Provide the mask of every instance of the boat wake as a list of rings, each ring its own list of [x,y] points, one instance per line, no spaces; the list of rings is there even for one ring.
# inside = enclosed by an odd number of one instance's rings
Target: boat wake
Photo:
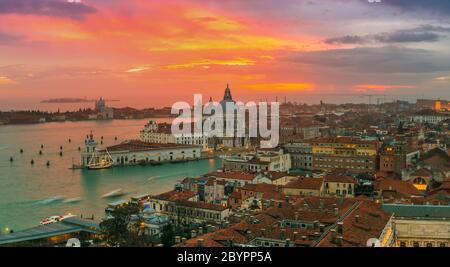
[[[112,191],[105,194],[100,197],[105,198],[112,198],[122,196],[128,194],[121,189],[116,189]]]
[[[52,197],[34,202],[34,205],[47,205],[52,204],[57,202],[61,202],[64,198],[61,196],[56,196]]]
[[[76,197],[78,198],[70,198],[63,201],[63,203],[67,203],[68,204],[73,203],[77,203],[82,201],[82,198],[80,197]]]
[[[160,176],[153,176],[151,177],[150,177],[146,180],[150,181],[153,181],[158,178],[160,178]]]

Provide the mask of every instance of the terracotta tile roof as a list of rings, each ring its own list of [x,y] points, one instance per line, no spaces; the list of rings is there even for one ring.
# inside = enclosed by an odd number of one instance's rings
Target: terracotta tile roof
[[[196,193],[189,190],[181,191],[172,190],[153,197],[151,198],[155,199],[169,201],[174,201],[187,200],[191,198],[196,196]]]
[[[376,180],[374,184],[374,190],[378,191],[382,190],[383,196],[387,197],[400,198],[410,198],[416,196],[422,196],[423,194],[409,182],[399,180],[391,179],[386,179],[382,178]]]
[[[376,141],[368,141],[362,140],[358,138],[348,137],[320,137],[313,140],[312,143],[339,143],[358,144],[370,144],[375,145],[379,143]]]
[[[284,186],[283,185],[284,188],[303,189],[320,190],[323,184],[324,179],[322,178],[315,178],[301,177],[296,180],[290,182]]]
[[[230,226],[224,229],[220,229],[214,232],[205,234],[189,240],[182,244],[176,245],[183,247],[194,247],[198,246],[198,240],[202,238],[204,246],[209,247],[222,247],[227,246],[229,241],[233,241],[234,244],[247,244],[256,238],[262,239],[266,238],[278,240],[282,242],[289,238],[296,246],[310,246],[314,240],[316,240],[320,234],[317,224],[313,227],[305,228],[282,228],[280,222],[285,219],[297,219],[300,221],[318,222],[324,225],[325,230],[332,226],[337,220],[357,202],[357,200],[351,199],[342,200],[334,198],[307,197],[299,200],[294,204],[284,202],[273,206],[253,216],[246,216],[237,223]],[[365,246],[368,239],[374,237],[378,237],[389,219],[391,215],[381,211],[379,205],[366,201],[360,201],[358,208],[354,210],[344,218],[343,233],[343,241],[342,246]],[[318,246],[337,246],[331,239],[331,235],[327,235]],[[337,214],[333,211],[336,206],[340,210]],[[356,215],[360,215],[356,223]]]
[[[235,191],[231,193],[229,197],[231,198],[238,199],[242,199],[242,196],[241,192]]]
[[[427,177],[432,175],[432,172],[429,170],[424,168],[420,168],[422,169],[419,169],[410,174],[410,176],[418,176]]]
[[[240,180],[249,181],[253,180],[256,176],[257,175],[256,173],[248,172],[233,172],[229,171],[231,172],[217,172],[205,175],[208,177],[214,177],[218,179],[227,179]]]
[[[249,191],[265,193],[266,192],[276,192],[280,191],[277,189],[279,189],[277,185],[267,184],[247,184],[237,190],[245,190]]]
[[[431,166],[432,169],[439,170],[446,172],[450,172],[450,157],[444,152],[438,148],[437,148],[432,150],[437,151],[441,151],[443,152],[431,153],[433,154],[426,157],[425,157],[419,161],[419,165],[420,164]]]
[[[205,247],[223,247],[227,246],[228,239],[229,240],[239,244],[244,244],[248,242],[244,235],[241,234],[233,229],[230,228],[220,229],[214,232],[207,233],[188,240],[187,240],[185,244],[180,244],[176,246],[183,247],[198,247],[198,242],[201,238],[204,243],[203,243]]]
[[[437,195],[437,194],[442,196],[446,196],[450,198],[450,178],[449,178],[445,180],[444,180],[439,187],[436,188],[431,190],[428,194],[430,196]]]
[[[279,172],[269,171],[271,172],[267,172],[263,173],[263,176],[273,181],[281,178],[290,176],[294,176],[295,175],[291,175],[287,172]]]
[[[336,175],[326,175],[324,178],[324,182],[337,183],[348,183],[357,184],[357,183],[356,179],[350,176]]]
[[[333,239],[331,231],[318,245],[320,247],[336,247],[340,246],[345,247],[364,247],[367,245],[367,241],[371,238],[378,238],[381,234],[386,225],[391,218],[391,214],[381,211],[380,206],[372,202],[366,201],[362,201],[358,207],[347,215],[342,221],[343,224],[342,229],[343,229],[342,234],[338,233],[336,227],[336,236],[342,236],[342,244],[338,245]]]

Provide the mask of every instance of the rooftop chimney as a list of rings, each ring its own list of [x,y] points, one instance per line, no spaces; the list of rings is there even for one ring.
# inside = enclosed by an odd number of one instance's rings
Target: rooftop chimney
[[[197,232],[194,230],[192,230],[191,233],[191,238],[195,238],[197,236]]]
[[[197,242],[197,247],[204,247],[204,239],[198,239]]]
[[[320,224],[321,223],[317,220],[315,220],[314,223],[314,229],[319,228]]]
[[[181,243],[184,244],[185,244],[187,239],[184,237],[181,238]]]
[[[265,228],[261,228],[261,233],[262,237],[265,237],[266,233],[266,229]]]
[[[325,224],[324,226],[324,224],[320,224],[319,229],[320,229],[320,233],[324,233]]]
[[[280,238],[282,240],[286,239],[286,229],[281,229]]]
[[[355,218],[355,222],[358,223],[359,223],[360,215],[356,215]]]
[[[285,241],[286,241],[286,247],[290,247],[291,241],[288,237]]]
[[[298,236],[298,232],[294,232],[293,235],[293,239],[294,241],[297,240]]]
[[[338,246],[342,246],[343,237],[342,236],[338,236],[336,242],[336,243]]]
[[[181,241],[181,237],[179,236],[175,236],[175,244],[179,244]]]
[[[339,214],[339,210],[336,206],[336,208],[334,208],[334,215],[338,215]]]
[[[332,229],[330,230],[332,238],[332,242],[335,243],[336,241],[336,236],[337,238],[336,231],[335,229]]]
[[[298,221],[299,214],[296,210],[295,215],[295,220]]]
[[[343,222],[338,222],[337,225],[337,231],[339,234],[343,234]]]
[[[204,228],[200,227],[198,229],[198,234],[201,235],[203,234],[203,229]]]

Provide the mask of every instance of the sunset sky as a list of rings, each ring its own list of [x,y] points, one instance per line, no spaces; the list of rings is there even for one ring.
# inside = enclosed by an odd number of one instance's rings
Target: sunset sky
[[[126,0],[0,0],[0,109],[10,109],[17,105],[50,98],[77,97],[122,99],[119,104],[139,107],[170,106],[174,101],[185,100],[192,101],[194,93],[203,93],[205,98],[222,99],[224,87],[229,81],[234,97],[245,101],[287,96],[290,101],[326,98],[340,102],[340,95],[363,94],[384,94],[399,98],[406,95],[417,97],[450,98],[450,0],[383,0],[379,4],[365,0]]]

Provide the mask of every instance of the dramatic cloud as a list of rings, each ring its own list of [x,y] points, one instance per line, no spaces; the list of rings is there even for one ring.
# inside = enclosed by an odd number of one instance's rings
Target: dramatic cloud
[[[307,91],[311,90],[315,88],[315,85],[311,83],[264,83],[262,84],[252,84],[244,85],[243,88],[245,89],[262,91],[289,92],[296,92]]]
[[[237,58],[235,59],[227,60],[211,59],[207,59],[197,60],[189,63],[168,65],[166,68],[169,69],[194,68],[195,67],[204,67],[208,68],[213,65],[232,66],[250,66],[255,65],[256,61],[255,61],[251,59]]]
[[[409,43],[432,42],[436,42],[440,40],[441,36],[435,32],[441,33],[450,32],[450,28],[443,27],[430,25],[423,25],[416,28],[376,34],[360,36],[354,35],[353,36],[349,35],[345,36],[326,39],[324,42],[328,44],[358,44],[383,43],[387,44],[402,43]]]
[[[290,57],[285,58],[285,60],[303,64],[323,66],[333,68],[340,68],[359,72],[380,73],[388,74],[399,73],[429,73],[441,71],[450,71],[450,55],[442,54],[436,52],[420,49],[414,49],[392,46],[385,47],[364,47],[349,49],[340,49],[312,52],[297,53]]]
[[[412,11],[417,12],[423,13],[427,12],[433,14],[450,15],[450,1],[446,0],[382,0],[383,5],[388,5],[400,9],[401,11],[408,12]]]
[[[14,14],[35,15],[44,16],[65,17],[73,19],[83,19],[85,16],[96,12],[96,9],[83,3],[78,1],[56,0],[0,0],[0,14]]]
[[[448,1],[414,0],[402,1],[384,0],[380,3],[370,3],[366,0],[169,0],[162,1],[132,0],[0,0],[0,56],[1,60],[0,75],[16,82],[13,89],[23,89],[29,98],[58,97],[76,94],[94,98],[103,95],[130,101],[128,105],[134,106],[138,102],[142,103],[141,107],[167,105],[191,97],[193,93],[201,92],[216,99],[223,97],[223,85],[229,80],[236,99],[251,100],[255,98],[288,95],[295,97],[308,94],[354,93],[354,85],[366,85],[366,90],[385,90],[396,93],[438,95],[448,92],[447,81],[436,77],[447,77],[450,72],[450,23],[445,14]],[[0,105],[9,94],[3,85],[0,96]],[[389,89],[389,86],[409,86],[417,86],[407,90]]]

